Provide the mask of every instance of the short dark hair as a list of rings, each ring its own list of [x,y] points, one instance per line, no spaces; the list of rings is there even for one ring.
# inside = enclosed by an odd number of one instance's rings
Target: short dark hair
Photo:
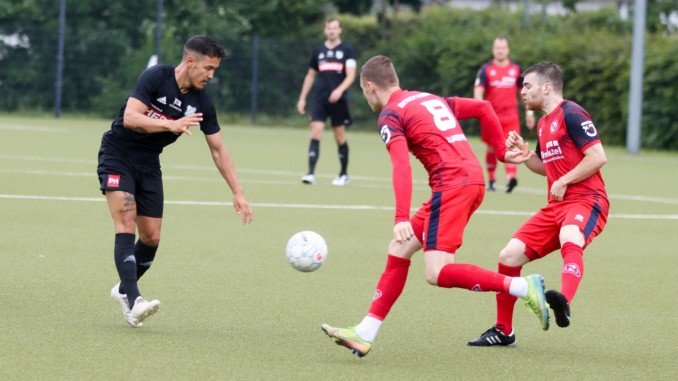
[[[531,73],[535,73],[539,79],[539,83],[542,84],[547,82],[550,83],[555,91],[562,94],[563,86],[563,73],[559,65],[551,62],[541,62],[530,67],[521,74],[523,78]]]
[[[329,24],[330,23],[335,21],[338,22],[340,27],[341,27],[341,22],[337,17],[331,16],[332,17],[328,17],[325,21],[325,25]]]
[[[216,57],[222,59],[226,58],[231,54],[224,47],[220,45],[211,37],[202,35],[197,35],[190,38],[184,45],[183,56],[186,57],[189,52],[194,52],[212,58]]]
[[[375,83],[380,88],[386,88],[392,86],[399,86],[399,80],[392,61],[388,56],[379,55],[371,58],[362,66],[360,75],[362,81],[369,81]]]

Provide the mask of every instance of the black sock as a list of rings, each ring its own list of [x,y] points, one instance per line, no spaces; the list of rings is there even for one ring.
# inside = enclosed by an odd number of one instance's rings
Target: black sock
[[[319,146],[320,141],[315,139],[311,139],[308,152],[309,164],[309,174],[313,174],[315,170],[316,164],[319,157],[320,144]]]
[[[158,246],[149,246],[145,244],[140,240],[138,240],[135,246],[135,255],[137,259],[137,280],[141,278],[142,276],[151,266],[155,257]]]
[[[349,157],[349,150],[347,142],[343,144],[338,146],[338,155],[340,160],[341,166],[341,171],[340,176],[342,175],[346,175],[347,173],[347,169]]]
[[[134,253],[134,245],[135,235],[131,233],[119,233],[115,235],[114,258],[116,266],[121,282],[121,288],[123,288],[127,295],[130,309],[132,308],[136,299],[140,294],[137,285],[137,270],[136,259]]]
[[[135,257],[137,261],[136,266],[136,275],[138,281],[150,267],[155,257],[156,252],[158,247],[149,246],[145,244],[140,240],[137,240],[134,250]],[[119,293],[126,294],[125,289],[121,283],[119,287]]]

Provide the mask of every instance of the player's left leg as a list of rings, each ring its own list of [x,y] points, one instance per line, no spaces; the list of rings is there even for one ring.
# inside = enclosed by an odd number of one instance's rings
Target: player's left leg
[[[582,201],[565,202],[559,210],[565,217],[559,235],[560,246],[563,263],[561,275],[561,291],[549,290],[547,294],[547,300],[554,312],[557,325],[561,327],[567,327],[570,323],[570,305],[578,289],[584,274],[583,249],[605,228],[609,206],[606,200],[580,200]]]
[[[141,278],[151,266],[155,258],[157,250],[159,245],[162,222],[162,218],[158,218],[145,216],[137,216],[137,225],[139,233],[139,238],[135,245],[135,255],[137,259],[137,279]]]
[[[505,191],[510,194],[518,184],[517,175],[518,165],[511,163],[505,163],[504,165],[505,169],[507,182]],[[520,121],[517,119],[507,121],[502,121],[502,127],[504,134],[505,138],[508,137],[510,132],[512,131],[520,135],[521,130],[520,125]]]
[[[338,186],[344,186],[348,184],[350,179],[347,173],[347,169],[349,160],[349,148],[346,139],[346,129],[351,123],[351,118],[348,108],[348,104],[346,100],[341,100],[336,103],[330,105],[330,113],[331,123],[334,130],[334,135],[338,150],[338,156],[340,164],[340,172],[332,182],[333,185]]]

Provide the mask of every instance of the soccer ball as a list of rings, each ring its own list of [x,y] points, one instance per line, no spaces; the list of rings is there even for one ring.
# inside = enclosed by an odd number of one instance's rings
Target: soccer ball
[[[289,240],[286,247],[286,257],[288,262],[297,270],[304,272],[311,272],[316,270],[321,267],[328,255],[328,251],[326,243],[322,236],[312,231],[302,231],[293,235]]]

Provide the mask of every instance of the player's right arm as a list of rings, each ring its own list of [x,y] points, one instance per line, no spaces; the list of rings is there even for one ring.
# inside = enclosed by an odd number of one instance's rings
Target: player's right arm
[[[177,134],[185,133],[190,135],[189,127],[194,126],[199,126],[199,122],[202,121],[202,113],[196,113],[176,120],[164,119],[155,119],[147,116],[148,106],[134,97],[130,97],[127,102],[123,116],[123,123],[124,127],[139,133],[156,133],[168,131]]]
[[[316,76],[316,72],[313,68],[309,68],[303,82],[297,105],[297,110],[301,115],[305,115],[306,101],[307,97],[313,85]]]
[[[410,220],[410,211],[412,191],[411,168],[409,160],[409,152],[406,141],[403,137],[399,137],[388,143],[387,147],[392,165],[392,179],[395,197],[395,224],[393,229],[394,237],[397,243],[402,243],[410,239],[415,235]]]

